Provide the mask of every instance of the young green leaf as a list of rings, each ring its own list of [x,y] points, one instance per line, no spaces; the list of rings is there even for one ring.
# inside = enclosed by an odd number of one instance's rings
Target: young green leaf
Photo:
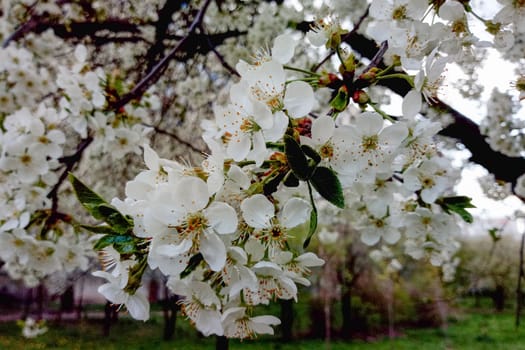
[[[322,158],[321,157],[313,148],[307,145],[300,145],[301,149],[305,155],[309,157],[314,161],[315,165],[319,164],[320,163]]]
[[[445,197],[439,198],[436,202],[436,204],[440,205],[444,211],[448,214],[453,212],[459,215],[465,222],[469,223],[473,223],[473,216],[464,208],[476,208],[471,202],[471,198],[464,196],[453,196],[451,197]]]
[[[98,207],[103,204],[109,205],[105,200],[96,193],[90,189],[83,183],[72,174],[69,174],[69,180],[72,185],[76,195],[79,201],[94,218],[99,220],[103,220],[103,215],[99,212]]]
[[[114,231],[112,227],[107,225],[100,225],[96,226],[88,225],[78,225],[82,228],[88,231],[99,234],[112,234],[114,235],[119,233],[115,231]]]
[[[285,154],[287,158],[288,163],[295,176],[300,180],[306,180],[309,178],[311,171],[310,172],[308,161],[299,144],[295,140],[294,138],[288,135],[284,135],[285,147]]]
[[[72,184],[77,197],[81,203],[94,218],[98,220],[102,220],[107,223],[111,227],[113,231],[119,234],[125,234],[133,228],[133,221],[121,213],[115,208],[108,203],[100,196],[90,189],[73,175],[69,174],[69,179]]]
[[[133,228],[133,221],[129,219],[117,210],[117,209],[110,205],[102,204],[98,206],[99,213],[103,216],[103,220],[107,223],[112,227],[114,231],[118,232],[120,234],[126,234],[129,230]]]
[[[312,236],[313,236],[317,229],[318,221],[318,216],[317,209],[314,202],[312,198],[311,197],[312,206],[312,210],[310,214],[309,232],[303,244],[303,248],[306,249],[310,243]],[[310,192],[311,194],[311,189],[310,184],[308,184]]]
[[[108,234],[99,239],[95,244],[94,247],[95,250],[100,250],[108,246],[113,245],[117,251],[121,252],[117,247],[127,246],[131,244],[133,247],[133,252],[134,250],[133,237],[129,236],[118,235],[114,235]]]
[[[319,166],[315,170],[311,178],[310,177],[310,182],[320,195],[331,203],[340,208],[344,208],[345,206],[343,192],[341,184],[338,178],[334,172],[330,169],[325,167]]]
[[[348,105],[349,101],[349,97],[348,88],[344,85],[339,88],[339,89],[335,97],[330,101],[330,105],[335,111],[340,112],[344,111]]]
[[[299,181],[292,171],[289,171],[286,175],[283,181],[284,185],[288,187],[298,187],[299,185]]]
[[[203,254],[200,253],[193,255],[190,259],[187,266],[180,274],[180,278],[183,279],[196,269],[199,264],[204,260],[202,255]]]

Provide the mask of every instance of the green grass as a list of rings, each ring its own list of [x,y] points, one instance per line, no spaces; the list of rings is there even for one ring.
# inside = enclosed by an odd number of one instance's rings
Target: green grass
[[[176,339],[168,342],[162,340],[163,321],[160,317],[156,317],[145,323],[121,317],[119,321],[112,327],[110,337],[102,337],[102,326],[100,321],[63,322],[61,326],[48,322],[49,332],[35,339],[23,339],[17,325],[13,322],[0,323],[0,349],[15,350],[28,350],[45,349],[64,350],[87,349],[103,350],[178,349],[214,349],[215,339],[199,337],[189,324],[181,318],[177,319]],[[525,349],[525,323],[521,328],[516,330],[512,313],[468,312],[451,319],[446,329],[413,329],[400,331],[401,335],[392,340],[379,336],[372,341],[356,340],[350,342],[332,341],[330,350],[349,349],[371,349],[427,350],[442,349],[451,350],[455,349],[490,350],[501,349],[516,350]],[[298,340],[288,343],[281,343],[277,337],[262,337],[254,341],[230,341],[230,349],[265,350],[321,350],[326,348],[324,340]]]

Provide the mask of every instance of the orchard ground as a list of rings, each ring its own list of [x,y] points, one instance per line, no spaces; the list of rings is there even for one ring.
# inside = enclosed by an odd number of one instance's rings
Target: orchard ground
[[[436,349],[474,349],[478,350],[489,349],[525,349],[525,325],[516,328],[513,309],[509,308],[502,312],[493,312],[487,304],[475,308],[472,300],[464,300],[458,308],[450,314],[445,326],[433,328],[408,328],[396,327],[395,337],[391,338],[384,332],[379,332],[345,342],[335,339],[328,344],[323,339],[311,339],[306,336],[304,326],[304,305],[298,304],[294,339],[288,342],[281,341],[279,332],[274,336],[261,336],[255,341],[230,341],[230,349],[277,349],[281,350],[302,349],[411,349],[427,350]],[[88,320],[84,318],[79,321],[64,320],[60,323],[50,320],[47,324],[49,331],[43,335],[33,339],[26,339],[21,336],[20,329],[14,321],[0,323],[0,349],[19,350],[48,349],[64,350],[75,349],[106,349],[111,350],[124,349],[128,350],[151,349],[212,349],[215,345],[215,337],[206,338],[199,335],[184,318],[178,316],[174,338],[168,341],[162,340],[163,321],[161,312],[154,312],[152,318],[144,323],[130,319],[125,315],[119,315],[119,319],[111,327],[110,336],[102,337],[102,319],[96,317],[103,313],[91,309]],[[310,327],[323,327],[323,320],[310,320]]]

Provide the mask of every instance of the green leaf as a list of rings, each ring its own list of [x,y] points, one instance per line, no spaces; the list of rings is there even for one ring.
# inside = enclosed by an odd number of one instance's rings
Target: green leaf
[[[116,208],[112,206],[96,193],[90,189],[73,175],[69,173],[69,179],[80,202],[95,219],[105,221],[112,228],[114,232],[121,234],[125,234],[133,228],[133,220],[119,212]]]
[[[443,197],[436,200],[436,204],[440,205],[444,211],[448,214],[453,212],[459,215],[465,222],[469,223],[473,223],[473,216],[464,208],[476,208],[471,202],[471,198],[464,196],[453,196],[451,197]]]
[[[265,195],[270,195],[275,192],[276,192],[278,186],[281,182],[286,174],[282,173],[279,173],[276,175],[270,180],[266,183],[265,183],[263,187],[263,191]]]
[[[314,204],[312,209],[310,217],[309,230],[307,237],[304,242],[303,247],[305,249],[307,248],[310,243],[312,237],[316,231],[318,223],[318,216],[316,208]]]
[[[99,234],[117,234],[117,232],[113,230],[113,228],[109,226],[105,225],[98,226],[86,225],[78,225],[82,228],[88,231]]]
[[[346,108],[349,102],[349,98],[348,89],[347,87],[343,85],[339,89],[336,96],[330,101],[330,105],[335,111],[340,112],[344,111]]]
[[[72,174],[69,174],[69,180],[73,186],[73,188],[77,197],[80,202],[86,209],[95,219],[102,220],[104,219],[104,216],[99,212],[98,207],[103,204],[109,205],[105,200],[96,193],[90,189],[83,183],[79,180]]]
[[[114,231],[118,232],[120,234],[126,234],[133,226],[133,221],[129,219],[112,206],[107,204],[103,204],[98,206],[98,211],[103,215],[103,220],[107,223],[112,227]]]
[[[180,274],[180,278],[182,279],[189,275],[192,271],[194,271],[197,266],[203,261],[203,257],[201,253],[200,253],[193,255],[190,259],[187,266]]]
[[[283,182],[285,186],[290,187],[298,187],[299,185],[299,181],[292,171],[289,171],[285,177]]]
[[[295,176],[300,180],[307,180],[310,176],[311,170],[310,172],[308,161],[299,144],[295,140],[294,138],[288,135],[284,135],[285,147],[285,154],[287,158],[288,163]]]
[[[307,145],[301,145],[300,147],[304,154],[314,160],[315,164],[316,167],[321,161],[321,156],[311,147]]]
[[[499,232],[500,230],[496,228],[493,228],[488,230],[489,235],[494,243],[500,240],[501,239],[501,235],[499,235]]]
[[[331,169],[321,166],[316,168],[310,180],[311,183],[320,195],[331,203],[338,207],[343,209],[345,206],[343,192],[341,184],[337,176]]]
[[[100,250],[108,246],[113,245],[115,249],[121,253],[118,247],[126,247],[124,250],[129,250],[126,246],[130,245],[133,247],[133,251],[126,251],[126,253],[134,252],[134,238],[130,236],[114,235],[108,234],[99,239],[95,244],[94,247],[95,250]]]

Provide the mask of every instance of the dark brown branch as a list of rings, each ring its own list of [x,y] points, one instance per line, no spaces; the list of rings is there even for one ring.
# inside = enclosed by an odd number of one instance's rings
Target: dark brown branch
[[[494,175],[496,179],[512,183],[515,183],[516,179],[525,172],[525,158],[515,157],[510,157],[494,150],[489,145],[477,124],[467,117],[447,104],[438,100],[432,107],[449,114],[454,118],[454,122],[443,129],[439,135],[455,138],[465,146],[472,154],[470,161],[481,165]],[[376,53],[378,49],[375,42],[357,33],[354,33],[345,39],[351,47],[365,57],[372,58]],[[388,79],[380,81],[381,85],[387,87],[394,92],[402,96],[406,95],[412,88],[404,79]],[[381,67],[385,66],[381,63]]]
[[[47,198],[51,199],[52,203],[51,212],[46,221],[44,225],[44,229],[48,228],[52,225],[59,219],[64,215],[58,212],[58,192],[60,188],[73,168],[81,159],[83,153],[92,142],[94,137],[89,136],[84,139],[78,144],[77,149],[75,153],[69,156],[60,157],[59,162],[65,165],[65,168],[61,174],[57,182],[53,187],[49,193],[47,194]]]
[[[100,32],[106,31],[112,33],[116,39],[121,36],[116,36],[117,33],[129,35],[133,34],[135,37],[141,33],[139,25],[123,19],[108,19],[102,22],[91,21],[75,22],[65,24],[56,22],[39,17],[32,16],[27,22],[23,24],[12,34],[4,42],[2,46],[5,47],[12,41],[18,40],[22,38],[30,32],[39,34],[51,28],[57,36],[65,39],[90,37]]]
[[[205,13],[211,1],[212,0],[207,0],[199,11],[188,30],[186,36],[180,40],[178,44],[161,60],[150,70],[146,76],[142,78],[140,82],[132,89],[132,91],[125,95],[110,106],[111,109],[118,110],[132,100],[139,98],[146,92],[148,88],[158,80],[167,67],[169,63],[184,46],[189,41],[193,38],[195,32],[202,22]]]
[[[236,69],[231,66],[227,63],[222,55],[218,52],[214,43],[211,39],[209,35],[206,35],[205,31],[203,26],[201,24],[201,30],[204,35],[205,35],[206,41],[210,50],[213,52],[221,64],[229,73],[238,77],[240,77],[240,75],[236,70]]]
[[[148,124],[142,123],[142,125],[153,128],[157,133],[161,134],[166,135],[176,140],[180,143],[191,149],[191,150],[200,154],[204,154],[206,152],[196,147],[190,142],[186,141],[182,139],[177,135],[160,128],[159,127]]]
[[[172,21],[172,15],[177,11],[181,9],[185,1],[175,0],[167,0],[162,8],[158,11],[158,19],[155,25],[155,38],[154,43],[149,49],[145,56],[145,59],[148,64],[146,72],[148,72],[153,68],[153,64],[158,61],[165,49],[164,40],[166,38],[169,25]]]
[[[368,5],[367,8],[363,14],[354,25],[353,29],[348,33],[344,36],[342,37],[342,41],[348,43],[348,38],[358,31],[361,25],[368,15],[369,15],[369,11],[370,5]],[[335,50],[331,50],[331,52],[319,63],[311,70],[315,72],[335,54]]]

